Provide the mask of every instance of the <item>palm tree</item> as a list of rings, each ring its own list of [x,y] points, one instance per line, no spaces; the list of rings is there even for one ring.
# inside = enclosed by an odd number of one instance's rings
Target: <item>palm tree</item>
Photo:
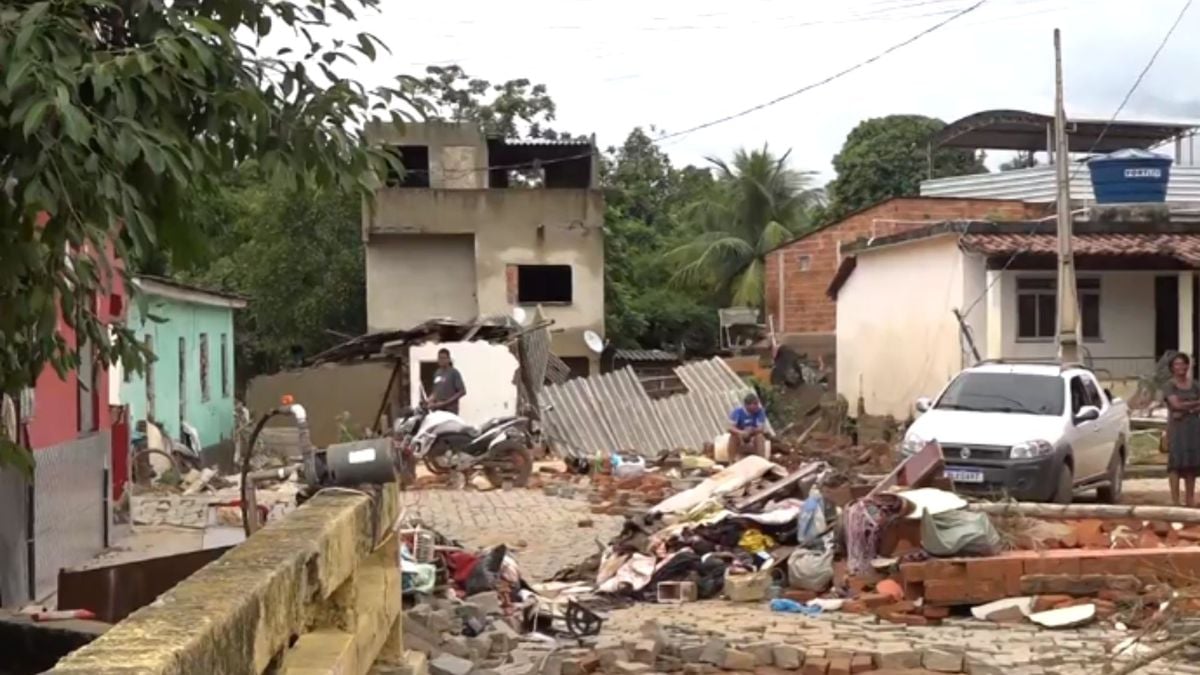
[[[672,279],[676,283],[703,287],[735,305],[757,307],[762,305],[766,254],[812,225],[815,208],[824,202],[823,190],[811,186],[814,173],[791,170],[788,165],[790,151],[776,158],[765,145],[761,150],[738,150],[730,162],[708,157],[716,169],[717,181],[712,194],[688,207],[684,215],[700,231],[693,239],[669,252],[666,259],[679,267]]]

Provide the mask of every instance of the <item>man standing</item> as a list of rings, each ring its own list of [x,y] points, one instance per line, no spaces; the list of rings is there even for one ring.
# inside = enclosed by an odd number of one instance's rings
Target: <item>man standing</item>
[[[729,453],[731,459],[739,459],[752,454],[764,457],[767,455],[765,442],[770,435],[766,430],[767,420],[765,411],[757,395],[752,392],[745,396],[743,405],[734,409],[730,416],[730,432]]]
[[[461,374],[453,365],[448,348],[441,348],[438,353],[438,369],[435,373],[431,395],[427,398],[427,404],[430,410],[444,410],[455,414],[459,414],[459,402],[466,394],[465,386]]]

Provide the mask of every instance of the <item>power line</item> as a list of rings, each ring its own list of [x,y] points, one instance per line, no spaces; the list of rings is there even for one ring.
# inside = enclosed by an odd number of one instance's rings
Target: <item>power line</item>
[[[974,11],[985,4],[988,0],[979,0],[972,5],[904,40],[868,58],[823,79],[783,95],[733,114],[727,115],[680,131],[660,135],[652,140],[657,143],[667,140],[675,139],[746,116],[763,109],[773,106],[841,78],[877,61],[894,52],[945,26],[953,21]],[[536,162],[536,166],[544,167],[548,165],[588,158],[595,154],[593,150],[581,153]],[[535,163],[522,163],[510,165],[492,165],[459,170],[458,172],[481,171],[530,168]],[[411,173],[427,173],[427,171],[416,170]]]
[[[1186,0],[1184,5],[1146,64],[1137,77],[1119,105],[1099,133],[1086,154],[1090,155],[1099,145],[1109,129],[1114,123],[1155,63],[1158,57],[1169,41],[1193,3],[1193,0]],[[1073,180],[1083,164],[1079,163],[1072,172],[1069,180]],[[1069,158],[1060,158],[1060,161],[1069,161]]]
[[[989,0],[977,0],[979,1],[907,39],[867,59],[814,83],[735,113],[676,132],[660,136],[654,141],[658,142],[683,136],[749,115],[753,113],[775,105],[811,90],[834,81],[873,63],[960,18],[976,10]]]
[[[1086,154],[1090,155],[1098,146],[1111,126],[1116,120],[1140,85],[1188,11],[1194,0],[1186,0],[1185,4],[1153,53],[1114,112],[1099,133]],[[1028,252],[1028,248],[1014,250],[997,274],[980,295],[963,311],[964,315],[969,313],[987,294],[993,285],[999,278],[1016,260],[1021,255]],[[1079,163],[1074,169],[1068,179],[1068,184],[1073,180],[1083,164]],[[1033,235],[1037,229],[1037,225],[1050,218],[1044,218],[1034,221],[1035,225],[1028,234]],[[1068,158],[1057,158],[1057,161],[1069,161]],[[1071,211],[1072,217],[1077,211]]]

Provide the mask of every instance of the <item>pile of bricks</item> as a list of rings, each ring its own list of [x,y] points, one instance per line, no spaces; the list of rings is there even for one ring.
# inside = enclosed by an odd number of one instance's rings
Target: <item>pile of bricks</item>
[[[879,586],[888,575],[848,577],[838,568],[834,580],[851,596],[842,611],[873,614],[892,622],[918,626],[939,624],[956,607],[981,605],[1008,598],[1031,598],[1032,613],[1084,604],[1095,605],[1097,618],[1106,619],[1119,618],[1135,625],[1150,618],[1174,588],[1196,584],[1200,574],[1200,527],[1182,528],[1161,524],[1083,520],[1063,524],[1061,539],[1035,542],[1042,550],[1019,549],[990,557],[935,559],[900,564],[889,577],[901,586],[900,594],[880,593]],[[912,541],[912,522],[899,524],[886,538],[888,554],[903,555],[920,546]],[[790,592],[786,597],[804,602],[813,594]],[[1196,605],[1193,609],[1200,610],[1200,600],[1183,600]],[[1010,613],[999,619],[1023,619]]]

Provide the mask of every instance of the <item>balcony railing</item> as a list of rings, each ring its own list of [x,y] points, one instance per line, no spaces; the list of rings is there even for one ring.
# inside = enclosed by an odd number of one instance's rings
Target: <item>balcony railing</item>
[[[1031,202],[1052,202],[1056,200],[1055,183],[1055,166],[1040,166],[1032,168],[990,173],[932,179],[923,181],[920,187],[920,196],[998,199],[1007,199]],[[1200,204],[1200,166],[1172,166],[1167,193],[1167,202]],[[1072,200],[1094,201],[1090,175],[1086,167],[1077,170],[1073,167],[1073,179],[1070,184]]]

